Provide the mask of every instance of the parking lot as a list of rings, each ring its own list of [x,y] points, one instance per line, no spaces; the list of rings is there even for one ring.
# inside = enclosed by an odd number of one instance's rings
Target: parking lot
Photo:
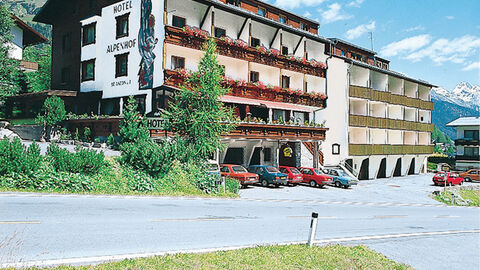
[[[332,186],[328,186],[324,188],[310,188],[307,184],[293,187],[265,188],[259,186],[249,187],[240,191],[241,198],[248,199],[310,200],[328,201],[337,202],[364,202],[381,203],[385,202],[392,203],[407,203],[430,204],[442,204],[428,197],[433,191],[442,189],[442,187],[434,186],[432,180],[433,174],[423,174],[421,175],[411,175],[411,176],[382,179],[364,181],[360,181],[359,184],[348,189],[338,188]],[[464,183],[464,185],[480,185],[480,183]]]

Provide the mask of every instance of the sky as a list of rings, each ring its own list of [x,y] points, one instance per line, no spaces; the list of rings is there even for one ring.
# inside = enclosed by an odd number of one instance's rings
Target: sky
[[[264,0],[271,4],[317,21],[321,24],[318,35],[329,38],[336,37],[366,48],[371,49],[371,41],[369,32],[373,33],[373,46],[378,55],[391,61],[390,66],[391,70],[406,74],[410,77],[425,80],[433,84],[451,90],[460,82],[464,81],[474,84],[480,85],[480,0],[331,0]]]

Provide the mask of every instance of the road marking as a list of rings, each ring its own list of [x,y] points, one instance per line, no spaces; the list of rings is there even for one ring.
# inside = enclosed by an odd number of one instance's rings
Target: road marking
[[[253,248],[261,246],[276,246],[295,245],[306,244],[306,241],[298,241],[294,242],[283,242],[259,245],[258,244],[212,248],[184,250],[171,251],[151,253],[141,253],[105,256],[74,258],[37,261],[26,261],[20,262],[0,263],[0,268],[17,268],[40,267],[48,267],[62,265],[84,265],[132,259],[181,254],[191,254],[208,253],[222,251],[229,251],[249,248]],[[329,244],[333,242],[351,242],[363,240],[370,240],[394,238],[400,238],[426,236],[439,235],[461,234],[480,233],[480,230],[465,230],[463,231],[424,232],[422,233],[398,234],[371,236],[365,236],[345,238],[338,238],[318,240],[313,241],[315,245]]]
[[[175,219],[166,219],[152,220],[150,221],[154,223],[169,222],[186,222],[205,221],[231,221],[236,219],[227,217],[225,218],[193,218]]]
[[[41,224],[41,222],[39,221],[0,221],[0,224],[4,225],[15,224]]]
[[[304,219],[311,218],[311,216],[287,216],[287,218],[289,218],[296,219],[294,218]],[[334,216],[318,216],[318,219],[338,219],[338,217]]]
[[[446,215],[438,215],[440,216],[436,216],[436,218],[460,218],[460,216],[456,216]]]
[[[409,216],[405,215],[386,215],[382,216],[373,216],[374,219],[381,219],[396,218],[406,218]]]

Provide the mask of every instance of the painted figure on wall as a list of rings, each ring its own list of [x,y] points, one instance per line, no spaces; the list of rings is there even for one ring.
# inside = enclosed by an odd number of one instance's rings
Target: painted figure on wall
[[[139,89],[144,90],[153,88],[153,80],[155,53],[154,55],[153,51],[158,41],[154,36],[155,19],[154,15],[151,14],[152,10],[152,0],[141,0],[141,24],[139,34],[139,51],[142,59],[140,64],[139,77]]]

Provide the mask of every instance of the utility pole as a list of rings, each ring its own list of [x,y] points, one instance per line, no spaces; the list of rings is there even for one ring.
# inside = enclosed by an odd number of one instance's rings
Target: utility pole
[[[373,32],[369,32],[370,36],[371,44],[371,50],[374,51],[374,45]]]

